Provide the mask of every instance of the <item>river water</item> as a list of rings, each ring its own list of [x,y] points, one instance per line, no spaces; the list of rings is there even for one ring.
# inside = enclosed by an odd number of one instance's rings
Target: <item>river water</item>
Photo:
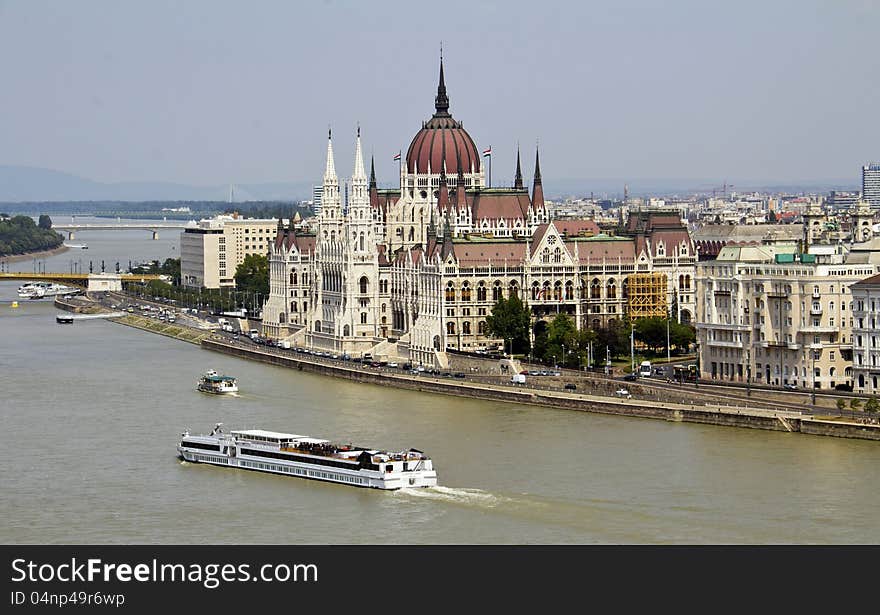
[[[3,493],[0,499],[0,543],[293,544],[880,544],[880,491],[876,486],[880,446],[873,442],[626,418],[425,394],[345,381],[246,361],[103,320],[56,325],[51,301],[23,301],[11,308],[19,282],[0,282],[0,465],[3,469]],[[413,446],[432,455],[442,488],[385,492],[180,462],[174,450],[183,429],[206,433],[220,420],[229,428],[259,428],[305,434],[399,450]],[[69,271],[71,258],[105,260],[108,271],[120,262],[177,256],[176,231],[153,242],[146,230],[80,233],[74,242],[88,242],[89,251],[73,250],[46,259],[45,270]],[[195,391],[196,378],[209,367],[238,377],[241,392],[238,398],[212,397]],[[9,267],[29,271],[36,264],[26,261]]]

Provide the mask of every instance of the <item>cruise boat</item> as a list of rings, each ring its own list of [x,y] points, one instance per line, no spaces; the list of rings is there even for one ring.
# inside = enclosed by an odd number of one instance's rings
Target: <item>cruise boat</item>
[[[209,393],[216,394],[230,394],[238,392],[237,382],[234,377],[219,374],[214,370],[208,370],[200,379],[197,384],[198,390]]]
[[[210,435],[195,435],[186,430],[182,435],[178,448],[179,456],[186,461],[261,471],[368,488],[394,490],[403,488],[432,487],[437,485],[437,477],[430,458],[420,451],[414,449],[398,452],[383,451],[359,446],[335,444],[328,440],[299,435],[254,429],[223,432],[222,423],[217,423]]]
[[[46,297],[76,293],[79,292],[77,288],[66,286],[61,284],[46,282],[32,282],[21,285],[18,289],[18,297],[28,299],[40,299]]]
[[[64,243],[63,245],[68,248],[75,249],[88,249],[88,245],[83,243],[84,244]]]

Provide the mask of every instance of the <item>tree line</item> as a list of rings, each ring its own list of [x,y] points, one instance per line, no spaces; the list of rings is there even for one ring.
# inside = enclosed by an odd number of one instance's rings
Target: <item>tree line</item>
[[[18,255],[58,248],[64,241],[63,235],[51,230],[51,218],[47,215],[40,215],[38,224],[30,216],[18,215],[11,217],[4,212],[0,216],[0,256]]]
[[[578,368],[588,364],[591,343],[594,364],[602,364],[606,355],[611,359],[630,354],[630,337],[642,347],[657,355],[667,350],[667,325],[669,351],[677,354],[687,351],[696,340],[694,327],[660,317],[640,319],[631,324],[624,320],[617,320],[600,329],[584,328],[578,330],[573,319],[565,313],[558,314],[548,323],[538,323],[534,330],[534,346],[530,337],[531,311],[518,296],[497,301],[486,321],[487,334],[505,341],[505,350],[515,354],[528,355],[540,362]]]

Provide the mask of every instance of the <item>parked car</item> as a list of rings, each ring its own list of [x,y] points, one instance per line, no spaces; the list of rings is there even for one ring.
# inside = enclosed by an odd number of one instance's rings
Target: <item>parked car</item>
[[[787,383],[782,386],[786,390],[790,390],[792,391],[797,390],[798,387],[795,384],[791,383]]]
[[[398,368],[398,363],[392,361],[387,364],[387,367],[392,368]]]
[[[457,379],[463,379],[466,377],[464,373],[459,372],[455,372],[457,373],[454,373],[453,377]]]
[[[637,380],[638,376],[635,372],[627,374],[622,378],[626,381],[633,381]]]
[[[571,383],[566,383],[564,387],[565,390],[576,390],[577,388],[577,386],[575,384]]]
[[[625,388],[621,387],[615,391],[615,396],[616,396],[624,398],[629,399],[632,397],[628,390]]]

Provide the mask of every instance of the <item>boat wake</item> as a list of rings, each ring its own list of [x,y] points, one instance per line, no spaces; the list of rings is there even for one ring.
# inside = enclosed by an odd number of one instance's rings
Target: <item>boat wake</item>
[[[511,499],[478,489],[470,488],[457,488],[441,486],[423,488],[403,488],[394,493],[403,497],[409,497],[439,501],[471,507],[486,508],[494,508],[500,504],[508,503]]]

